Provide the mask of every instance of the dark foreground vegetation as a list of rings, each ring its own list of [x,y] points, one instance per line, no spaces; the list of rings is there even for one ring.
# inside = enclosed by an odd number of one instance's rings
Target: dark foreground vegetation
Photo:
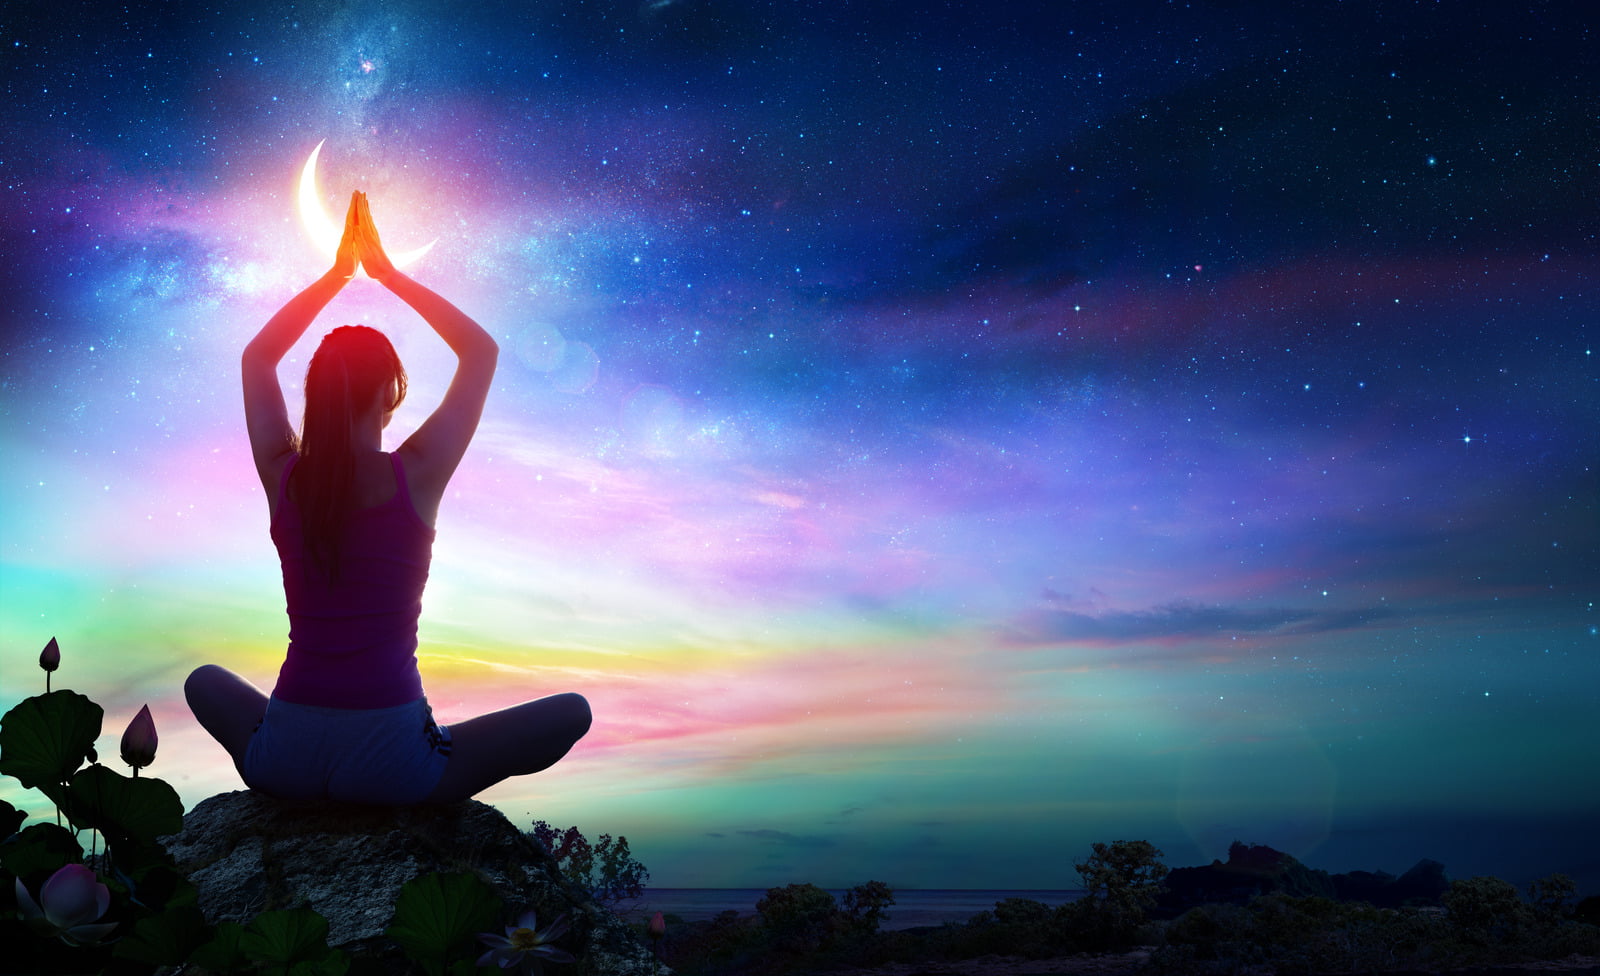
[[[1087,897],[1056,908],[1023,898],[1010,898],[964,923],[889,932],[876,930],[893,901],[893,891],[874,881],[852,890],[841,907],[828,892],[808,884],[771,889],[751,917],[729,912],[710,922],[685,923],[670,916],[661,948],[665,963],[686,976],[772,976],[874,967],[889,963],[932,964],[1003,955],[1042,960],[1087,953],[1121,953],[1140,946],[1150,950],[1142,971],[1154,974],[1313,974],[1403,972],[1482,968],[1579,956],[1600,958],[1600,897],[1575,904],[1575,886],[1560,874],[1533,883],[1525,899],[1510,883],[1489,876],[1448,882],[1437,864],[1398,878],[1379,874],[1328,876],[1269,848],[1235,843],[1230,859],[1204,868],[1165,870],[1158,850],[1143,840],[1094,845],[1091,855],[1076,867]],[[1396,905],[1340,898],[1338,892],[1363,891],[1387,903],[1417,887]]]
[[[535,910],[539,895],[522,888],[504,895],[473,869],[416,873],[382,904],[365,905],[383,929],[377,938],[331,946],[329,918],[307,906],[304,891],[276,904],[262,891],[262,909],[241,920],[213,920],[201,911],[198,882],[177,865],[168,845],[185,827],[185,812],[177,793],[163,780],[138,774],[155,761],[158,734],[147,707],[134,718],[120,742],[121,760],[133,769],[131,777],[102,764],[95,748],[105,714],[101,706],[79,693],[49,687],[62,655],[53,639],[40,656],[46,693],[25,699],[0,716],[0,776],[41,794],[54,806],[55,820],[27,824],[24,812],[0,800],[0,974],[283,974],[287,976],[384,976],[413,973],[460,976],[481,972],[558,972],[570,976],[641,976],[657,967],[632,932],[597,905],[638,894],[648,874],[630,855],[626,838],[602,836],[592,844],[575,827],[563,832],[540,821],[522,835],[507,822],[513,837],[524,837],[553,889],[582,914],[600,912],[636,952],[596,951],[595,926],[561,911]],[[376,845],[388,844],[398,820],[377,811]],[[357,891],[379,880],[353,872],[344,882]]]
[[[24,700],[0,718],[0,774],[50,799],[58,820],[24,826],[24,814],[0,800],[0,973],[219,974],[281,973],[290,976],[423,973],[438,976],[507,971],[593,976],[639,976],[663,966],[688,976],[777,976],[868,968],[889,963],[932,964],[999,956],[1045,959],[1147,948],[1141,969],[1152,974],[1312,974],[1441,971],[1600,955],[1600,896],[1578,900],[1574,884],[1562,874],[1540,879],[1524,893],[1492,876],[1449,881],[1438,863],[1425,860],[1399,877],[1378,873],[1326,874],[1267,847],[1234,844],[1227,862],[1169,871],[1148,841],[1099,842],[1076,868],[1086,897],[1058,907],[1014,897],[959,925],[880,932],[895,899],[889,886],[873,880],[847,891],[842,904],[813,884],[769,889],[752,917],[730,912],[705,923],[658,917],[637,931],[653,947],[654,960],[623,929],[620,937],[637,951],[626,966],[580,939],[564,914],[538,920],[528,904],[511,904],[472,872],[422,874],[405,883],[392,907],[392,920],[373,945],[328,945],[328,920],[308,907],[273,907],[244,922],[209,922],[198,907],[197,888],[159,840],[184,828],[182,803],[167,783],[137,774],[156,757],[156,729],[146,708],[128,725],[120,750],[131,777],[100,764],[94,750],[104,712],[85,696],[47,686],[60,656],[52,640],[39,660],[47,675],[46,693]],[[648,876],[621,837],[589,842],[576,827],[562,831],[540,821],[528,835],[559,885],[590,907],[637,896]]]

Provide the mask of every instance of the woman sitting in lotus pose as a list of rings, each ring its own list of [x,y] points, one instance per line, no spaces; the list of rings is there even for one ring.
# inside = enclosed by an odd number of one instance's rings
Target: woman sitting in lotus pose
[[[247,786],[279,797],[397,805],[460,801],[508,777],[536,772],[556,763],[589,730],[588,702],[577,693],[547,697],[443,727],[435,724],[422,690],[415,653],[422,594],[429,570],[435,518],[446,487],[476,430],[496,366],[497,344],[477,323],[434,292],[397,271],[383,250],[363,193],[354,193],[333,268],[283,307],[245,348],[241,364],[246,418],[254,461],[269,502],[271,535],[280,556],[290,627],[287,655],[270,698],[239,675],[213,664],[197,668],[185,683],[187,702],[201,725],[227,749]],[[323,339],[306,372],[304,421],[298,437],[289,422],[276,367],[317,315],[354,275],[357,265],[418,312],[459,358],[455,374],[439,407],[394,453],[381,451],[382,431],[406,394],[406,375],[390,342],[379,331],[360,325],[338,327]]]

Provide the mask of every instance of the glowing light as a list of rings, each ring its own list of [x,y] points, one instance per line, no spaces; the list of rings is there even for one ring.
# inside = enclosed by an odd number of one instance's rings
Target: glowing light
[[[315,169],[325,139],[314,148],[301,173],[298,195],[298,206],[303,226],[321,251],[331,260],[336,253],[342,233],[342,223],[335,222],[324,209],[317,190]],[[414,263],[423,256],[437,243],[436,239],[424,246],[410,251],[389,254],[396,269],[402,269]]]

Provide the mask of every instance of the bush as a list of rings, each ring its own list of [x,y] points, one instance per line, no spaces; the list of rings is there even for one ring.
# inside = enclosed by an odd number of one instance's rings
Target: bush
[[[868,881],[845,891],[842,907],[830,892],[809,883],[770,888],[757,903],[755,918],[727,910],[713,920],[670,924],[662,943],[663,961],[675,970],[700,976],[779,976],[794,973],[815,973],[848,966],[872,965],[924,956],[928,948],[922,939],[912,939],[903,933],[880,933],[875,930],[894,901],[893,891],[884,882]]]
[[[1169,871],[1160,860],[1162,852],[1145,840],[1093,844],[1091,856],[1075,866],[1086,892],[1084,899],[1065,906],[1059,917],[1071,939],[1088,949],[1099,950],[1118,948],[1131,944],[1162,890],[1161,881]]]
[[[1568,916],[1567,901],[1575,899],[1577,891],[1576,883],[1567,875],[1558,873],[1533,881],[1528,888],[1529,898],[1536,910],[1547,922],[1555,921]]]
[[[1168,945],[1193,947],[1192,957],[1205,960],[1221,958],[1230,942],[1251,942],[1254,938],[1254,920],[1249,911],[1242,907],[1230,905],[1204,905],[1187,911],[1168,924],[1163,936]]]
[[[608,834],[603,834],[592,844],[575,825],[561,832],[543,820],[535,821],[529,834],[551,854],[562,874],[568,881],[588,893],[594,902],[605,905],[642,896],[649,874],[648,870],[632,857],[625,835],[614,839]]]
[[[888,917],[885,909],[895,903],[894,893],[887,884],[879,881],[870,881],[847,890],[844,901],[844,914],[851,928],[859,933],[868,934],[876,932],[881,921]]]
[[[1164,945],[1157,953],[1157,970],[1169,972],[1227,972],[1253,966],[1266,966],[1285,976],[1323,972],[1387,971],[1407,962],[1418,964],[1417,949],[1432,940],[1427,919],[1417,913],[1378,909],[1363,903],[1341,903],[1317,896],[1301,897],[1274,894],[1256,897],[1247,906],[1205,905],[1184,913],[1166,927]]]
[[[819,949],[839,928],[840,915],[834,897],[828,892],[812,884],[804,883],[769,889],[764,897],[757,902],[756,909],[775,947],[788,952]]]
[[[1532,913],[1520,899],[1516,887],[1497,877],[1480,876],[1453,882],[1443,898],[1450,920],[1459,934],[1468,941],[1484,945],[1515,939],[1532,922]]]
[[[662,961],[675,972],[689,972],[701,976],[741,976],[771,970],[762,963],[771,961],[764,934],[758,920],[740,916],[738,912],[729,909],[710,921],[686,922],[668,915],[667,931],[660,948]]]

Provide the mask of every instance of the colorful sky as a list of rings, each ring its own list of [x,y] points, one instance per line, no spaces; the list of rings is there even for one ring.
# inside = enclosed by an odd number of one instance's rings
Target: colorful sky
[[[244,437],[236,356],[268,315],[327,266],[295,208],[296,180],[319,142],[318,186],[328,212],[359,187],[393,250],[438,242],[411,270],[499,337],[503,363],[479,434],[445,500],[422,626],[424,682],[441,721],[564,690],[590,697],[594,731],[559,767],[484,795],[511,817],[626,835],[659,886],[1071,887],[1090,842],[1145,837],[1175,865],[1203,863],[1236,839],[1273,845],[1327,870],[1402,869],[1431,856],[1453,876],[1571,874],[1596,893],[1600,736],[1600,383],[1595,354],[1600,81],[1591,26],[1566,3],[1455,7],[1397,2],[962,4],[708,0],[127,5],[28,1],[1,12],[0,246],[0,702],[42,689],[33,657],[55,635],[65,658],[56,680],[107,705],[106,757],[127,719],[148,701],[163,739],[155,767],[190,803],[240,784],[180,698],[188,670],[215,661],[271,686],[287,633],[277,566]],[[452,361],[420,319],[371,281],[357,280],[336,300],[281,371],[292,402],[308,352],[326,328],[359,320],[393,336],[414,386],[388,435],[397,445],[441,395]]]

